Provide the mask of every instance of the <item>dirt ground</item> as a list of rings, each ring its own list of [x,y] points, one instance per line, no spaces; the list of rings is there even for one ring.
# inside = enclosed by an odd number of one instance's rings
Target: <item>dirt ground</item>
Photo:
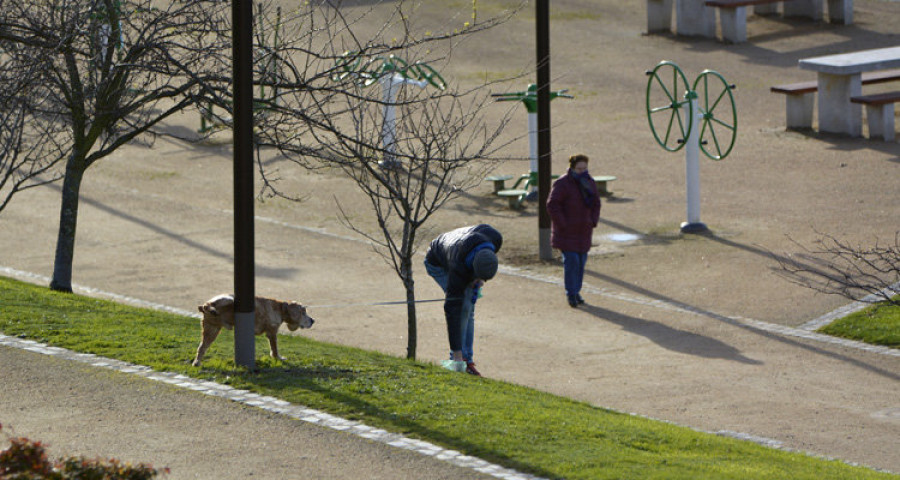
[[[854,2],[855,25],[843,26],[774,17],[749,17],[749,42],[731,46],[714,40],[643,34],[646,23],[643,1],[561,0],[554,2],[551,31],[553,88],[568,88],[576,99],[553,101],[553,171],[561,174],[570,153],[583,152],[591,156],[591,173],[615,175],[587,267],[584,309],[569,309],[561,285],[561,264],[538,262],[536,205],[514,212],[484,184],[446,207],[428,223],[421,250],[436,232],[485,221],[503,232],[502,274],[488,285],[478,307],[475,354],[483,374],[600,405],[711,431],[743,432],[788,447],[900,472],[900,357],[797,337],[795,328],[848,303],[842,298],[819,294],[783,280],[771,255],[793,253],[826,233],[862,246],[892,240],[900,225],[900,144],[784,130],[784,97],[768,92],[771,85],[815,78],[796,66],[799,58],[896,45],[900,39],[900,3],[868,0]],[[73,280],[78,284],[188,310],[216,293],[232,291],[231,151],[228,145],[201,145],[160,138],[152,147],[131,144],[90,170],[84,181]],[[283,164],[282,187],[307,196],[302,204],[270,199],[257,204],[257,293],[307,303],[318,323],[303,334],[323,340],[405,355],[406,316],[402,308],[358,305],[404,298],[399,279],[373,250],[340,222],[334,198],[353,207],[361,224],[373,225],[367,204],[350,181],[337,175],[290,170]],[[651,137],[645,113],[646,71],[662,60],[676,61],[691,79],[708,67],[737,85],[738,139],[732,154],[719,163],[701,157],[702,218],[712,231],[703,237],[678,233],[685,218],[684,153],[666,153]],[[22,192],[0,216],[0,266],[50,276],[60,203],[57,187]],[[533,17],[528,11],[480,39],[460,45],[442,74],[450,81],[469,82],[528,69],[533,63]],[[435,361],[445,356],[446,336],[439,302],[419,306],[419,358]],[[418,298],[438,298],[441,292],[420,267],[416,272]],[[527,115],[519,105],[507,134],[511,138],[524,136]],[[187,113],[166,127],[173,131],[192,131],[200,122]],[[528,162],[503,163],[497,173],[525,173]],[[510,155],[528,156],[526,139],[512,143]],[[500,104],[486,114],[499,118],[511,104]],[[610,234],[637,234],[632,242],[614,241]]]

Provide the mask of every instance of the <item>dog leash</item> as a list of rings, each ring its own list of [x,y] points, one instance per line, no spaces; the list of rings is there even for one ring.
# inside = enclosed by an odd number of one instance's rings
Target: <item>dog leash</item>
[[[405,305],[415,303],[423,303],[442,302],[446,300],[445,298],[437,298],[435,299],[409,301],[391,301],[383,302],[365,303],[343,304],[321,305],[304,305],[305,308],[310,309],[333,308],[341,308],[363,306],[384,306]]]

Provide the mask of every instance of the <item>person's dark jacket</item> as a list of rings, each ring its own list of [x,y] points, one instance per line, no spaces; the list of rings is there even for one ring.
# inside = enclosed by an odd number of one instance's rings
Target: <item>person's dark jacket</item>
[[[582,182],[583,186],[579,186],[579,180],[571,169],[567,173],[556,180],[553,184],[547,202],[547,209],[551,219],[551,246],[562,251],[585,253],[590,250],[593,229],[599,220],[601,204],[595,182],[591,179]],[[582,192],[582,188],[589,189],[588,201]],[[591,177],[585,175],[585,180]]]
[[[499,231],[486,224],[481,224],[476,226],[463,227],[442,234],[432,241],[426,256],[426,261],[430,264],[444,268],[448,273],[448,283],[444,308],[445,314],[449,324],[451,319],[459,319],[462,313],[463,297],[465,290],[475,279],[472,267],[466,264],[466,258],[473,249],[486,242],[492,244],[495,253],[499,252],[502,245],[503,239]]]

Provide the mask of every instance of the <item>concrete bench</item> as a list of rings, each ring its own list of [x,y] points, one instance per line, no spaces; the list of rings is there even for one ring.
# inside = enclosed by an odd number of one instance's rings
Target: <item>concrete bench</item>
[[[672,16],[673,0],[646,0],[647,20],[647,33],[668,32],[671,30]]]
[[[505,190],[505,181],[510,180],[515,176],[512,175],[494,175],[485,177],[485,181],[493,182],[493,193],[496,194],[501,190]]]
[[[812,123],[815,94],[819,88],[816,80],[772,86],[770,92],[786,94],[786,128],[791,129],[812,129]],[[863,85],[883,83],[900,80],[900,69],[867,72],[862,75],[861,81]]]
[[[866,109],[867,122],[869,130],[869,138],[881,137],[886,141],[893,141],[895,137],[894,103],[900,101],[900,91],[889,92],[869,95],[854,96],[850,98],[850,102],[864,105]]]
[[[732,43],[739,43],[747,41],[747,7],[751,6],[775,4],[788,0],[706,0],[705,5],[711,7],[715,7],[719,9],[719,16],[722,35],[723,40]],[[767,13],[771,10],[766,10]]]
[[[817,80],[775,86],[771,87],[770,91],[776,93],[781,93],[786,95],[786,127],[789,129],[811,129],[812,125],[815,93],[818,89]]]
[[[526,196],[529,194],[529,190],[515,189],[510,189],[506,190],[497,191],[497,195],[501,197],[507,198],[510,209],[519,209]]]
[[[676,30],[678,35],[711,37],[715,37],[715,11],[711,8],[706,7],[703,3],[704,0],[646,0],[647,20],[647,33],[670,32],[672,28],[673,5],[676,12]]]
[[[614,176],[604,175],[599,176],[594,176],[593,178],[597,186],[599,196],[604,197],[608,197],[612,196],[612,192],[608,191],[608,183],[616,180],[618,178]]]
[[[779,3],[783,3],[783,17],[804,17],[816,22],[822,21],[826,0],[645,0],[647,17],[647,33],[666,32],[672,31],[672,12],[674,7],[676,14],[676,31],[678,35],[697,36],[716,38],[716,9],[721,17],[723,40],[735,43],[746,41],[746,18],[749,12],[748,7],[753,8],[755,14],[774,14],[778,12]],[[830,23],[849,25],[853,23],[853,0],[827,0]]]

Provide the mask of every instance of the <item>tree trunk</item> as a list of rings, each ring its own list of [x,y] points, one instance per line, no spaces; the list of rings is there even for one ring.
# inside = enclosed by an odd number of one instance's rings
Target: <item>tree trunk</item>
[[[58,235],[53,275],[50,288],[57,291],[72,292],[72,282],[74,251],[80,192],[81,185],[85,169],[73,154],[68,163],[63,184]]]
[[[405,259],[402,266],[404,282],[403,281],[406,291],[408,326],[408,334],[407,359],[415,359],[417,347],[417,325],[414,280],[413,281],[411,260]]]
[[[407,290],[407,294],[408,330],[407,359],[416,359],[417,337],[417,323],[416,314],[415,293],[413,289],[408,287]]]

